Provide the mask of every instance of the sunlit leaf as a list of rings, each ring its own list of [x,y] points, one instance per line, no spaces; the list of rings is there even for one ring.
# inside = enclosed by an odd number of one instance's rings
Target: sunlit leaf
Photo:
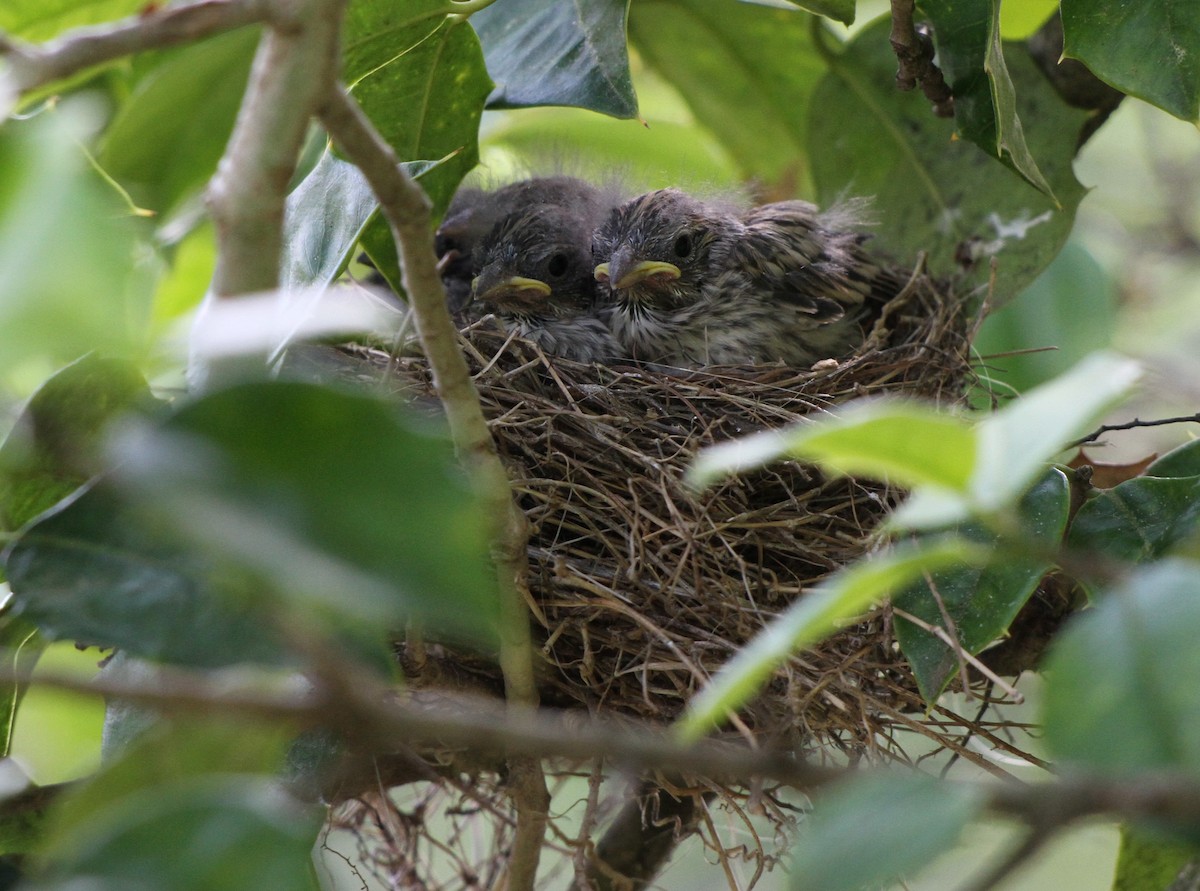
[[[974,655],[1003,635],[1052,565],[1045,558],[1031,557],[1000,560],[981,566],[958,566],[932,572],[892,598],[896,606],[931,626],[943,629],[966,653]],[[1058,546],[1066,526],[1069,504],[1069,489],[1066,475],[1054,468],[1022,500],[1017,509],[1023,540],[1034,548],[1051,551]],[[913,670],[925,700],[933,702],[958,672],[961,659],[945,641],[901,616],[895,618],[896,637]],[[1000,538],[977,524],[966,524],[953,531],[969,540],[988,546],[996,544]]]
[[[488,103],[491,107],[510,108],[546,105],[578,106],[622,118],[633,117],[638,111],[630,74],[625,35],[628,0],[506,0],[473,14],[470,19],[483,47],[489,73],[497,85]]]
[[[787,0],[792,4],[816,14],[830,18],[848,25],[853,23],[856,10],[856,0]],[[757,2],[757,0],[745,0],[745,2]]]
[[[846,622],[861,615],[873,604],[905,586],[921,573],[965,562],[977,562],[985,558],[985,554],[965,541],[951,539],[898,548],[892,553],[856,563],[840,571],[800,598],[731,659],[689,704],[687,712],[677,726],[678,733],[685,741],[697,738],[725,720],[726,716],[756,695],[777,667],[793,653],[821,640]]]
[[[147,0],[5,0],[0,6],[0,30],[27,41],[35,42],[48,40],[67,29],[104,23],[130,16],[145,6]]]
[[[787,457],[812,461],[828,471],[889,480],[906,487],[927,485],[965,493],[974,472],[977,447],[971,424],[963,418],[911,401],[879,399],[855,403],[814,423],[809,421],[784,430],[760,433],[702,450],[689,472],[689,482],[699,488],[721,477],[751,469]]]
[[[1159,0],[1147,3],[1131,3],[1124,0],[1064,0],[1061,4],[1065,55],[1082,61],[1096,76],[1120,90],[1149,102],[1184,120],[1195,121],[1200,118],[1200,6],[1190,0]]]
[[[1200,700],[1193,694],[1200,685],[1200,650],[1195,645],[1195,629],[1200,626],[1200,563],[1173,559],[1142,567],[1114,590],[1100,591],[1095,608],[1077,616],[1055,644],[1046,662],[1043,716],[1046,743],[1058,759],[1115,775],[1126,775],[1139,770],[1181,770],[1200,776]]]
[[[955,784],[921,774],[879,773],[856,776],[828,789],[815,799],[812,817],[803,824],[793,856],[789,886],[792,891],[856,891],[869,887],[878,887],[918,869],[955,844],[970,821],[980,814],[986,801],[981,789],[963,784]]]
[[[970,284],[989,285],[991,256],[998,261],[992,305],[1004,304],[1054,259],[1067,237],[1083,190],[1074,177],[1072,163],[1085,112],[1067,108],[1021,47],[1013,47],[1005,56],[1028,146],[1062,208],[970,143],[954,140],[954,123],[934,117],[920,91],[902,94],[894,90],[895,56],[888,41],[888,21],[866,27],[845,47],[811,97],[807,144],[820,202],[830,204],[846,193],[873,197],[881,224],[873,242],[904,264],[926,251],[931,271],[947,277],[961,271],[963,258],[972,258]],[[960,299],[980,299],[982,292],[972,295],[965,282],[959,284]]]
[[[629,26],[630,40],[641,58],[677,89],[698,120],[719,140],[737,163],[744,178],[754,178],[789,195],[809,181],[806,144],[811,93],[825,69],[811,39],[810,16],[798,10],[745,3],[714,3],[709,0],[640,0],[632,6]]]

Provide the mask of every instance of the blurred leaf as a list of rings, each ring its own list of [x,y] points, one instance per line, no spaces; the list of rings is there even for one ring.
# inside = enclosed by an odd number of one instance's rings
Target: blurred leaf
[[[0,618],[0,646],[7,655],[4,668],[20,681],[3,685],[0,693],[0,756],[7,758],[11,757],[14,732],[18,708],[29,686],[28,678],[47,645],[31,622],[14,617],[7,610]]]
[[[1044,559],[1026,558],[991,562],[981,567],[956,566],[933,572],[893,597],[895,605],[930,625],[944,629],[967,653],[974,655],[1003,635],[1052,565]],[[1018,521],[1025,543],[1048,552],[1057,547],[1065,530],[1069,506],[1069,487],[1065,473],[1052,468],[1018,504]],[[958,672],[961,662],[953,649],[936,636],[898,615],[894,620],[897,639],[916,676],[921,693],[928,702],[933,702]],[[986,546],[1000,543],[1000,537],[977,524],[965,524],[952,532]]]
[[[149,293],[136,278],[134,228],[111,190],[88,167],[78,140],[84,139],[91,111],[76,103],[64,103],[57,112],[21,122],[8,121],[0,131],[0,299],[0,375],[33,357],[66,363],[92,350],[112,355],[127,355],[142,350],[149,307]]]
[[[146,5],[146,0],[5,0],[0,6],[0,30],[25,41],[38,42],[47,40],[70,28],[99,24],[132,15]]]
[[[985,554],[963,540],[946,539],[899,547],[890,553],[850,565],[827,579],[795,602],[735,655],[690,702],[686,713],[676,725],[678,735],[685,741],[695,740],[725,720],[726,716],[754,697],[780,664],[792,654],[823,639],[847,621],[861,615],[873,604],[906,585],[923,572],[931,572],[947,566],[985,559]]]
[[[144,377],[131,363],[90,354],[54,374],[32,397],[0,448],[0,529],[16,530],[69,494],[101,470],[100,438],[110,421],[128,411],[150,408],[154,401]]]
[[[946,0],[921,0],[921,8],[934,24],[938,63],[953,90],[955,121],[961,135],[1004,163],[1020,175],[1030,184],[1053,199],[1054,195],[1025,142],[1022,125],[1015,106],[1014,88],[1007,69],[1000,38],[1000,1],[996,0],[973,4]]]
[[[37,625],[45,636],[122,648],[146,658],[189,665],[214,666],[240,661],[278,662],[283,656],[277,634],[264,620],[253,580],[213,563],[188,550],[157,517],[149,519],[132,508],[108,483],[86,488],[35,522],[3,554],[18,615]]]
[[[932,273],[947,277],[961,271],[959,256],[975,257],[970,284],[987,284],[990,256],[998,260],[992,304],[1001,305],[1037,276],[1057,254],[1072,228],[1075,209],[1084,192],[1071,171],[1076,144],[1086,113],[1066,107],[1020,46],[1006,56],[1028,147],[1061,204],[1062,209],[976,147],[954,139],[953,123],[934,117],[920,91],[900,95],[894,88],[895,58],[888,41],[888,23],[885,19],[865,28],[845,47],[811,97],[807,143],[820,202],[833,203],[847,192],[875,197],[875,209],[883,223],[875,239],[900,262],[909,263],[921,251],[927,252]],[[961,283],[957,288],[961,299],[975,299]]]
[[[895,399],[860,400],[815,421],[804,422],[784,430],[763,432],[701,450],[687,476],[692,486],[704,486],[721,477],[748,470],[785,457],[814,461],[827,471],[890,480],[904,487],[933,486],[965,494],[976,467],[977,441],[969,421],[919,403]]]
[[[403,162],[452,157],[422,183],[439,212],[448,202],[463,175],[478,162],[477,133],[484,103],[492,88],[478,40],[472,28],[464,22],[446,16],[447,4],[441,0],[410,0],[402,5],[385,0],[356,0],[350,5],[343,29],[344,57],[343,75],[358,102]]]
[[[951,499],[945,490],[918,489],[887,521],[893,529],[929,528],[969,520],[972,514],[985,515],[1004,511],[1024,493],[1044,471],[1045,465],[1068,444],[1093,428],[1105,414],[1126,397],[1141,374],[1139,364],[1114,354],[1102,352],[1093,354],[1065,374],[1012,401],[979,422],[975,430],[980,449],[966,499]]]
[[[1089,353],[1109,346],[1116,328],[1117,314],[1117,294],[1114,279],[1080,243],[1070,241],[1037,279],[1006,305],[988,314],[973,342],[973,347],[985,360],[985,372],[995,383],[990,389],[999,395],[1024,392],[1063,373]],[[1054,347],[1037,353],[993,358],[994,354],[1044,347]]]
[[[1061,7],[1064,36],[1064,56],[1080,60],[1098,77],[1121,91],[1145,100],[1184,120],[1195,121],[1200,117],[1200,6],[1192,0],[1161,0],[1151,3],[1130,3],[1123,0],[1063,0]]]
[[[488,104],[498,109],[548,105],[577,106],[623,119],[637,115],[637,102],[631,81],[625,35],[625,20],[630,0],[506,0],[473,14],[470,19],[483,47],[488,71],[497,84]]]
[[[1123,584],[1098,596],[1095,608],[1077,616],[1055,643],[1046,663],[1043,720],[1047,745],[1057,758],[1120,777],[1142,770],[1182,770],[1200,776],[1200,701],[1194,694],[1200,686],[1200,650],[1195,645],[1195,633],[1200,624],[1200,563],[1171,559],[1137,569]]]
[[[714,3],[709,0],[640,0],[632,6],[629,27],[630,41],[642,59],[677,89],[698,120],[724,145],[741,169],[744,178],[755,178],[791,194],[808,182],[810,173],[805,164],[811,94],[825,68],[811,40],[810,16],[800,11],[746,3]],[[845,124],[840,113],[830,116]]]
[[[216,251],[214,231],[211,222],[205,221],[190,232],[175,246],[168,270],[159,280],[154,299],[153,318],[156,327],[160,328],[197,308],[201,303],[213,276],[216,259]]]
[[[35,887],[66,889],[85,879],[90,890],[115,891],[147,887],[186,891],[258,891],[269,888],[316,891],[319,886],[312,872],[311,851],[322,823],[323,809],[305,806],[285,794],[274,781],[264,777],[232,774],[195,777],[148,786],[108,801],[93,811],[87,823],[59,833],[43,853],[47,865],[45,879]]]
[[[0,858],[7,861],[10,855],[32,853],[40,848],[47,824],[49,810],[61,797],[64,786],[56,785],[41,787],[35,786],[13,758],[5,758],[0,764]],[[0,887],[7,888],[15,887],[10,878],[0,870]]]
[[[122,479],[135,486],[146,505],[168,516],[184,536],[274,582],[276,593],[312,619],[319,615],[377,640],[415,615],[427,622],[431,631],[487,639],[497,611],[488,559],[489,522],[459,471],[450,443],[381,400],[299,383],[254,383],[213,393],[184,407],[159,430],[146,430],[122,443],[130,460],[120,468]]]
[[[1179,447],[1150,465],[1143,476],[1128,480],[1111,489],[1100,492],[1082,506],[1073,521],[1069,541],[1070,548],[1102,554],[1107,558],[1139,563],[1160,558],[1175,545],[1189,538],[1200,524],[1200,439]]]
[[[1112,890],[1117,891],[1156,891],[1160,889],[1171,889],[1176,878],[1185,865],[1196,856],[1196,847],[1191,844],[1182,844],[1177,841],[1165,841],[1160,837],[1123,825],[1121,829],[1121,841]]]
[[[787,0],[793,4],[815,14],[827,17],[848,25],[852,24],[855,18],[857,0]],[[743,2],[757,2],[757,0],[743,0]]]
[[[1058,0],[1022,0],[1022,3],[1000,3],[1000,22],[1001,36],[1006,40],[1023,40],[1028,38],[1040,28],[1058,9]]]
[[[927,775],[877,772],[854,777],[826,790],[816,799],[811,817],[804,824],[792,858],[790,889],[794,891],[855,891],[867,887],[878,887],[924,866],[956,843],[969,822],[981,813],[986,800],[977,787],[947,782]]]
[[[260,34],[257,28],[242,28],[163,55],[157,65],[139,81],[132,95],[124,102],[106,132],[99,160],[104,169],[130,191],[136,203],[163,215],[185,198],[199,190],[213,174],[231,133],[241,102]]]

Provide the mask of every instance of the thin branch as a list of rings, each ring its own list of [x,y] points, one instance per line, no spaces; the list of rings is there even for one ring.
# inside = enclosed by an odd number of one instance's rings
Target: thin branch
[[[141,51],[164,48],[193,41],[265,20],[272,5],[266,0],[201,0],[193,4],[156,9],[120,23],[76,30],[41,46],[26,45],[0,36],[0,54],[10,65],[9,76],[18,93],[22,94],[93,67]]]
[[[890,35],[891,45],[899,63],[896,79],[897,88],[903,91],[910,91],[919,86],[933,105],[934,114],[940,117],[954,117],[954,101],[952,93],[939,68],[933,62],[935,52],[932,40],[926,28],[916,26],[914,22],[914,0],[891,0],[892,29]]]
[[[1041,831],[1035,828],[1027,832],[1019,846],[963,891],[992,891],[1021,867],[1028,862],[1048,844],[1055,835],[1053,829]]]
[[[1143,421],[1136,418],[1127,423],[1110,425],[1103,425],[1094,432],[1082,438],[1071,443],[1067,448],[1074,448],[1097,440],[1107,433],[1116,431],[1163,426],[1180,423],[1200,423],[1200,412],[1193,415]]]

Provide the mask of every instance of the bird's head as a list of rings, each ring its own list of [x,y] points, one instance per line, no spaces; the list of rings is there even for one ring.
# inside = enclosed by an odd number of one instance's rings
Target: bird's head
[[[511,214],[495,225],[480,246],[480,271],[471,285],[474,299],[491,305],[500,311],[523,316],[547,318],[567,318],[589,311],[595,298],[590,226],[569,208],[544,206]]]
[[[676,189],[665,189],[636,197],[615,210],[596,232],[593,253],[598,262],[593,271],[595,279],[610,291],[618,304],[625,307],[644,306],[656,309],[672,309],[692,303],[699,298],[701,287],[710,273],[709,260],[712,247],[725,234],[727,220],[701,202]]]

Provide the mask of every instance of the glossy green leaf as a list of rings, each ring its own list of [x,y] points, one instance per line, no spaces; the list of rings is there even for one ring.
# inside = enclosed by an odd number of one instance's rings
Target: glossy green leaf
[[[810,99],[807,144],[820,202],[830,204],[846,193],[873,197],[881,224],[874,242],[904,265],[913,262],[919,251],[928,253],[929,268],[937,275],[950,276],[962,271],[962,258],[970,258],[970,278],[957,286],[960,299],[979,299],[984,291],[971,295],[969,285],[986,285],[990,278],[990,258],[997,260],[994,291],[988,293],[993,305],[1001,305],[1037,276],[1057,254],[1069,234],[1083,189],[1074,178],[1072,163],[1084,113],[1067,107],[1018,45],[1005,54],[1026,142],[1062,208],[973,145],[954,138],[954,123],[934,117],[920,91],[900,95],[894,88],[895,57],[888,41],[888,22],[882,21],[865,28],[840,53]]]
[[[847,25],[853,24],[855,17],[857,0],[787,0],[794,5],[818,15],[833,19]],[[743,0],[743,2],[758,2],[758,0]]]
[[[377,638],[400,628],[409,617],[420,616],[432,631],[487,639],[496,613],[493,578],[487,556],[489,521],[460,473],[449,441],[383,400],[299,383],[256,383],[231,387],[185,406],[159,430],[146,431],[123,444],[131,459],[120,468],[121,476],[145,498],[144,507],[159,512],[187,538],[267,579],[284,602]]]
[[[697,119],[722,143],[741,169],[742,175],[789,191],[808,182],[810,174],[805,161],[811,93],[825,69],[811,39],[810,16],[798,10],[746,3],[715,3],[710,0],[640,0],[632,6],[629,27],[630,41],[643,61],[678,89]],[[845,124],[841,114],[829,116]]]
[[[240,106],[259,36],[259,29],[243,28],[166,54],[137,84],[132,95],[124,102],[106,132],[98,162],[127,189],[139,206],[165,214],[183,199],[198,192],[213,175],[231,133]]]
[[[422,183],[437,208],[444,208],[464,174],[478,163],[477,134],[484,103],[492,87],[477,37],[469,24],[446,16],[447,4],[441,0],[413,0],[404,5],[378,0],[355,0],[349,7],[343,31],[344,51],[344,79],[350,84],[355,97],[381,134],[394,148],[402,162],[452,157]]]
[[[1139,770],[1182,770],[1200,776],[1200,701],[1194,693],[1200,686],[1200,650],[1195,645],[1195,629],[1200,626],[1200,563],[1171,559],[1141,568],[1114,590],[1100,592],[1095,608],[1077,616],[1055,644],[1046,662],[1043,716],[1046,744],[1058,759],[1115,775],[1126,775]]]
[[[150,409],[154,401],[144,377],[132,363],[91,355],[84,357],[55,374],[32,397],[0,448],[0,529],[16,530],[69,494],[102,469],[101,436],[109,422],[128,411]]]
[[[1028,558],[992,562],[980,567],[954,567],[929,574],[893,597],[894,605],[931,626],[942,629],[972,656],[1003,635],[1052,565],[1044,559]],[[1051,551],[1058,546],[1066,527],[1069,505],[1069,487],[1065,473],[1052,468],[1018,505],[1018,521],[1025,541],[1037,548]],[[942,639],[898,615],[895,620],[896,637],[916,676],[921,693],[927,701],[933,702],[959,670],[960,658]],[[999,537],[977,524],[967,524],[953,531],[965,538],[989,546],[999,543]]]
[[[143,350],[149,310],[149,290],[137,275],[134,228],[115,194],[88,166],[79,144],[90,126],[91,112],[83,106],[65,102],[56,112],[42,114],[28,121],[9,121],[0,132],[0,301],[0,374],[11,370],[28,360],[69,362],[92,350],[111,355],[128,355]]]
[[[37,42],[48,40],[67,29],[99,24],[127,17],[134,14],[146,5],[146,0],[5,0],[0,6],[0,30],[26,41]]]
[[[1007,69],[1000,38],[1000,2],[966,3],[955,0],[921,0],[921,8],[934,25],[938,63],[954,93],[955,121],[961,135],[1009,166],[1040,191],[1053,198],[1053,193],[1026,144],[1022,125],[1016,109],[1014,88]]]
[[[888,520],[894,529],[922,529],[966,521],[973,515],[992,514],[1011,508],[1044,471],[1045,467],[1066,445],[1093,429],[1103,416],[1128,395],[1141,373],[1139,364],[1114,354],[1101,352],[1090,356],[1067,373],[1013,401],[981,420],[975,429],[979,453],[966,498],[950,498],[947,493],[928,489],[917,490]]]
[[[505,108],[556,105],[581,107],[620,118],[632,118],[638,111],[630,74],[625,35],[628,0],[505,0],[473,14],[470,19],[483,47],[488,70],[497,86],[489,101],[490,107]]]
[[[905,586],[922,573],[961,563],[979,562],[986,555],[964,540],[947,539],[898,548],[892,553],[856,563],[840,571],[800,598],[735,655],[690,702],[686,713],[676,726],[678,734],[683,740],[694,740],[724,721],[725,717],[756,695],[779,665],[792,654],[823,639],[844,623],[863,614],[871,605]]]
[[[1200,524],[1200,439],[1177,448],[1154,463],[1143,474],[1097,494],[1081,507],[1072,525],[1069,543],[1072,548],[1102,554],[1107,558],[1139,563],[1161,558],[1175,545],[1193,535]]]
[[[792,891],[856,891],[868,887],[878,887],[919,869],[956,843],[970,821],[981,814],[986,801],[981,789],[963,784],[955,784],[917,773],[879,772],[857,776],[831,787],[815,799],[812,817],[804,822],[793,854],[789,886]]]
[[[721,477],[751,469],[785,457],[814,461],[827,471],[890,480],[905,487],[930,486],[965,493],[975,469],[977,446],[971,423],[960,417],[939,412],[934,407],[908,401],[879,399],[856,402],[831,415],[778,431],[769,431],[703,449],[687,476],[692,485],[702,487]]]
[[[110,483],[83,490],[32,525],[2,555],[13,593],[13,605],[21,617],[37,626],[44,636],[122,648],[144,658],[188,665],[217,666],[242,661],[279,662],[283,657],[281,643],[256,604],[260,586],[234,566],[208,561],[188,548],[156,517],[146,517],[116,493]]]
[[[1110,346],[1117,326],[1117,285],[1114,279],[1082,244],[1071,241],[1038,278],[1009,303],[988,315],[973,341],[973,347],[984,360],[983,372],[989,380],[991,393],[1002,399],[1026,391],[1063,373],[1091,352]],[[1040,352],[994,358],[997,354],[1037,348]]]
[[[115,891],[143,887],[147,876],[153,877],[153,887],[184,891],[259,891],[271,888],[317,891],[310,856],[322,823],[323,809],[298,803],[266,777],[230,774],[195,777],[145,787],[110,801],[93,812],[87,824],[59,834],[43,854],[46,865],[44,887],[66,889],[86,877],[87,887],[99,891]]]
[[[1096,76],[1120,90],[1149,102],[1184,120],[1193,121],[1200,119],[1200,7],[1191,0],[1157,0],[1153,2],[1127,2],[1123,0],[1063,0],[1061,7],[1064,36],[1064,54],[1083,62]]]

